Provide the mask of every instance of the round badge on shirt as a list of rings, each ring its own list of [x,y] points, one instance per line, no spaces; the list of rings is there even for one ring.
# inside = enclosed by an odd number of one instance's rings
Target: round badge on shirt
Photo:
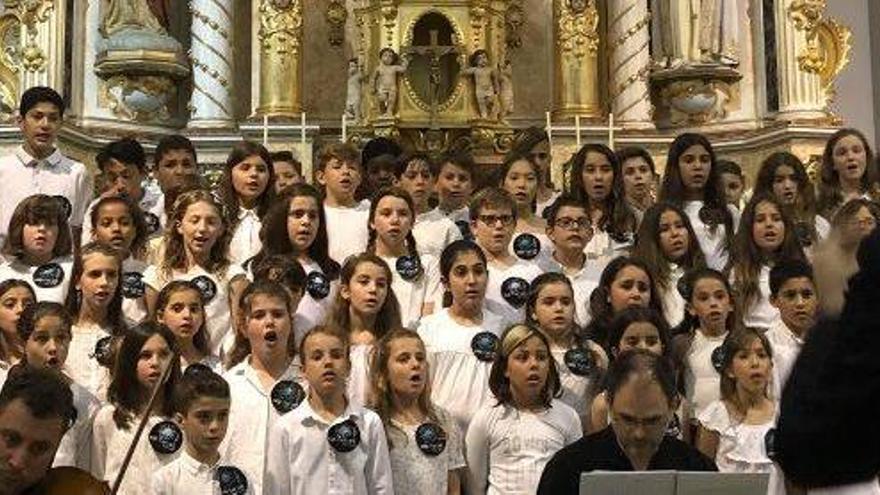
[[[593,371],[594,367],[593,357],[589,350],[581,347],[575,347],[566,351],[563,358],[565,364],[572,373],[578,376],[587,376]]]
[[[149,433],[148,439],[152,447],[157,453],[166,455],[175,453],[182,446],[183,440],[183,434],[179,426],[175,423],[171,421],[166,420],[158,423],[152,427]]]
[[[246,476],[239,468],[232,466],[219,466],[214,475],[214,479],[219,483],[221,495],[245,495],[248,490],[248,482]]]
[[[719,374],[723,372],[724,361],[726,357],[726,350],[723,344],[714,349],[711,355],[711,362],[713,367]]]
[[[723,214],[718,208],[714,208],[707,205],[704,205],[699,211],[698,216],[701,221],[708,226],[713,227],[722,223],[724,219]]]
[[[395,263],[395,268],[398,274],[406,281],[411,282],[416,280],[423,274],[423,269],[419,257],[412,255],[406,255],[398,258]]]
[[[113,340],[111,336],[106,336],[101,338],[96,342],[94,350],[91,356],[98,362],[100,366],[107,368],[112,368],[114,360],[113,351]]]
[[[538,256],[541,250],[541,244],[539,239],[535,235],[528,233],[522,233],[515,238],[513,244],[513,250],[517,257],[524,260],[531,260]]]
[[[327,434],[328,440],[332,448],[338,452],[343,453],[351,452],[360,444],[360,432],[356,423],[350,419],[347,419],[330,427]]]
[[[160,231],[161,227],[161,223],[159,217],[152,213],[148,212],[144,212],[144,220],[146,225],[148,237],[155,234]]]
[[[764,439],[765,452],[768,458],[776,462],[777,454],[775,444],[775,440],[776,428],[770,428],[766,433]]]
[[[192,279],[191,282],[200,292],[203,300],[206,305],[213,300],[217,293],[217,287],[214,281],[209,276],[201,275]]]
[[[280,413],[284,414],[296,408],[305,398],[306,394],[302,386],[292,380],[282,380],[275,384],[271,392],[270,396],[273,407]]]
[[[62,195],[55,195],[51,197],[57,201],[60,207],[65,218],[69,220],[71,216],[72,212],[72,205],[69,199]]]
[[[471,347],[473,353],[477,359],[483,362],[490,362],[494,361],[498,349],[499,339],[494,333],[484,331],[477,334],[472,338]]]
[[[311,297],[316,300],[321,300],[327,297],[330,292],[330,280],[325,274],[319,271],[313,271],[308,274],[306,282],[306,290]]]
[[[463,220],[459,220],[454,222],[461,233],[463,240],[473,241],[474,237],[471,231],[470,226],[468,222]]]
[[[58,287],[62,282],[65,276],[63,267],[57,263],[47,263],[37,268],[33,274],[32,279],[37,286],[41,288],[51,288]]]
[[[529,282],[519,277],[510,277],[503,282],[501,286],[501,294],[503,299],[511,306],[518,309],[524,306],[528,300],[529,288]]]
[[[800,221],[795,223],[794,228],[796,236],[801,246],[805,248],[809,247],[813,244],[813,240],[810,227],[806,222]]]
[[[416,442],[419,448],[425,455],[433,457],[437,456],[445,450],[447,439],[446,431],[440,426],[434,423],[422,423],[416,430],[415,435]]]
[[[142,274],[138,272],[125,272],[122,276],[122,294],[127,299],[137,299],[143,297],[145,293],[145,285]]]

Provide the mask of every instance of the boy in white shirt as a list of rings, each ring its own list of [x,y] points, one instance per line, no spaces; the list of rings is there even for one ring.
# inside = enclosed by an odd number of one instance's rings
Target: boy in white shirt
[[[207,367],[199,365],[188,369],[173,391],[175,413],[174,418],[185,434],[184,452],[175,460],[156,471],[152,476],[151,495],[213,495],[217,493],[242,493],[253,494],[253,487],[244,473],[240,469],[223,464],[218,448],[226,435],[230,406],[230,390],[227,382]]]
[[[65,207],[69,206],[69,221],[74,243],[78,243],[87,206],[92,197],[92,183],[85,166],[64,156],[55,146],[55,140],[63,119],[64,105],[62,97],[53,89],[46,87],[32,87],[23,93],[20,101],[17,122],[24,138],[22,145],[12,154],[0,158],[0,182],[3,186],[3,193],[0,197],[0,246],[5,240],[10,220],[18,203],[32,194],[46,194],[52,196],[60,196],[66,199]]]
[[[429,156],[425,154],[418,153],[403,156],[397,161],[395,174],[397,178],[397,184],[411,196],[415,209],[416,217],[412,231],[419,252],[423,254],[430,254],[439,258],[444,248],[454,241],[462,238],[461,232],[454,222],[437,210],[430,210],[429,202],[436,183],[434,165]]]
[[[770,270],[770,303],[778,309],[781,317],[768,329],[766,336],[771,345],[773,353],[773,398],[780,400],[782,390],[802,347],[808,331],[814,326],[817,317],[818,297],[811,266],[805,262],[797,260],[783,260]]]
[[[471,155],[465,152],[457,153],[448,153],[439,159],[440,166],[437,170],[435,188],[438,199],[438,206],[431,213],[432,218],[439,216],[447,217],[458,225],[462,222],[470,222],[470,217],[467,205],[474,188],[473,182],[476,165]]]
[[[333,143],[322,148],[318,155],[318,167],[316,171],[316,181],[323,186],[325,195],[324,204],[330,257],[342,265],[348,256],[363,252],[366,248],[368,233],[369,200],[356,201],[355,195],[362,179],[362,169],[358,152],[352,145],[341,143]]]

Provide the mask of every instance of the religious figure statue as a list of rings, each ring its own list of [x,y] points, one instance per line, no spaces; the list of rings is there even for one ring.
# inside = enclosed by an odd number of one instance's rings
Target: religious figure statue
[[[347,117],[353,119],[354,122],[360,122],[361,118],[361,86],[364,76],[357,58],[353,58],[349,60],[347,86],[347,96],[346,100],[345,113]]]
[[[737,4],[736,0],[702,0],[699,27],[699,38],[700,60],[705,63],[719,63],[725,65],[738,65],[738,59],[738,25]]]
[[[167,31],[154,14],[147,0],[110,0],[100,27],[101,34],[106,38],[125,29],[144,31],[165,35]]]
[[[381,115],[385,117],[393,117],[396,111],[398,90],[398,76],[406,71],[409,62],[407,57],[400,58],[393,49],[385,47],[380,52],[380,62],[373,74],[372,86]]]
[[[701,63],[732,65],[737,65],[738,20],[736,8],[736,0],[651,0],[652,24],[652,47],[655,63],[661,67],[668,68]]]
[[[511,61],[508,59],[499,64],[498,71],[499,87],[500,113],[499,117],[503,120],[513,113],[514,105],[514,99],[513,76]]]
[[[485,50],[481,49],[476,51],[470,56],[469,61],[470,66],[462,70],[462,74],[473,76],[475,88],[475,94],[477,101],[480,117],[484,119],[491,119],[495,117],[497,112],[496,102],[498,97],[499,87],[498,77],[495,70],[490,64],[488,54]]]

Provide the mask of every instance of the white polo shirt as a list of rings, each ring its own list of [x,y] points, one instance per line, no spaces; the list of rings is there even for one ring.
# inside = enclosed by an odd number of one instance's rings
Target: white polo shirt
[[[415,221],[412,231],[419,253],[427,254],[431,254],[439,259],[445,247],[453,242],[462,238],[461,232],[457,225],[444,214],[437,209],[436,209],[417,215]]]
[[[352,208],[338,207],[324,205],[330,257],[342,265],[347,257],[361,253],[366,249],[368,234],[368,220],[370,205],[369,200],[364,200]]]
[[[246,209],[240,207],[238,212],[236,225],[230,241],[228,257],[231,263],[240,265],[255,255],[260,251],[262,244],[259,236],[262,225],[256,209]]]
[[[216,473],[221,466],[229,466],[222,457],[216,464],[212,465],[205,464],[191,457],[185,450],[181,449],[181,454],[177,459],[161,468],[152,474],[151,495],[222,495],[221,488],[219,482],[216,478]],[[250,475],[242,470],[248,481],[246,494],[251,495],[255,494],[253,485],[250,481]]]
[[[0,158],[0,182],[3,186],[3,194],[0,194],[0,243],[5,241],[10,220],[17,205],[28,196],[36,194],[59,195],[64,196],[70,202],[72,209],[69,222],[71,226],[81,226],[89,203],[92,198],[92,181],[84,165],[66,157],[57,149],[48,157],[42,160],[38,160],[31,156],[21,146],[12,154]]]

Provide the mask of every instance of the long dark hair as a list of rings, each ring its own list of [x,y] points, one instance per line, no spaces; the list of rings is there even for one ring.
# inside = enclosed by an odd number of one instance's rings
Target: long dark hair
[[[414,204],[410,195],[404,189],[397,187],[388,187],[380,189],[372,198],[368,218],[368,236],[366,252],[375,254],[377,233],[372,225],[379,202],[386,197],[392,197],[404,200],[410,212],[411,218],[411,224],[410,229],[405,239],[406,246],[408,255],[414,257],[417,262],[421,262],[417,247],[416,240],[412,231],[415,224],[415,218],[416,214]]]
[[[122,306],[123,297],[122,292],[122,260],[117,250],[109,246],[95,242],[90,242],[81,249],[74,262],[71,278],[73,286],[83,276],[85,258],[94,254],[98,254],[112,258],[116,263],[118,279],[114,293],[108,305],[106,319],[102,326],[113,335],[120,335],[126,328]],[[78,320],[83,301],[81,291],[71,287],[67,295],[65,305],[68,312],[74,320]]]
[[[529,289],[529,293],[525,308],[525,324],[536,328],[540,328],[539,322],[533,317],[542,289],[551,284],[563,284],[568,288],[572,295],[572,303],[574,307],[574,290],[570,280],[567,276],[559,272],[546,272],[537,276],[531,283]],[[573,347],[582,345],[586,339],[582,328],[577,325],[573,318],[572,325],[565,339],[571,341],[569,345]],[[572,311],[576,311],[575,307]]]
[[[817,208],[820,214],[830,218],[843,199],[843,195],[840,189],[840,179],[834,168],[833,155],[836,144],[842,139],[848,136],[855,136],[860,140],[865,151],[865,171],[861,179],[862,191],[871,195],[873,200],[877,200],[878,172],[874,162],[872,149],[864,134],[853,128],[843,128],[834,133],[829,139],[823,151],[818,188],[818,203]]]
[[[386,262],[371,252],[350,256],[344,263],[340,273],[340,284],[345,285],[350,284],[358,266],[364,263],[371,263],[382,268],[385,274],[388,284],[386,297],[376,317],[375,328],[371,330],[376,339],[380,339],[391,330],[402,327],[400,306],[391,285],[393,275]],[[347,336],[351,333],[350,302],[342,297],[342,291],[339,290],[327,320],[330,327]]]
[[[798,195],[794,207],[783,205],[793,219],[808,226],[812,241],[818,241],[818,236],[815,225],[817,210],[815,191],[804,166],[800,159],[792,153],[784,151],[771,154],[763,161],[756,179],[753,195],[774,195],[773,187],[777,170],[784,165],[792,169],[797,186]]]
[[[482,249],[476,244],[471,241],[461,239],[451,242],[442,252],[439,263],[442,280],[448,282],[451,270],[456,260],[463,254],[470,252],[475,253],[482,262],[484,266],[488,266],[486,257]],[[442,298],[442,306],[447,307],[451,306],[453,301],[451,292],[445,288]]]
[[[317,263],[323,273],[331,280],[336,279],[339,275],[340,265],[330,257],[326,220],[322,194],[314,187],[308,184],[300,183],[288,187],[283,194],[272,203],[262,221],[260,236],[262,243],[262,249],[250,260],[251,266],[257,266],[261,260],[270,256],[296,254],[296,250],[290,240],[287,227],[287,221],[291,201],[298,197],[306,197],[314,199],[317,206],[319,224],[315,239],[309,247],[306,253],[310,259]]]
[[[599,221],[593,227],[599,230],[620,235],[635,232],[637,225],[636,217],[626,203],[620,163],[615,153],[605,145],[597,143],[587,143],[571,159],[571,169],[568,189],[570,194],[582,201],[589,213],[591,209],[591,200],[584,190],[583,173],[588,153],[598,153],[606,157],[611,166],[613,175],[612,186],[602,208],[603,214]]]
[[[253,141],[244,140],[235,144],[231,150],[225,163],[223,176],[221,180],[221,192],[227,215],[227,220],[233,231],[238,219],[238,211],[241,203],[232,183],[232,169],[251,156],[258,156],[265,164],[267,168],[268,178],[266,187],[257,199],[256,203],[258,216],[262,218],[265,214],[272,201],[274,178],[274,173],[271,155],[263,145]]]
[[[99,223],[101,210],[104,206],[116,203],[124,205],[128,212],[135,230],[135,235],[128,249],[131,256],[136,258],[143,254],[148,237],[148,229],[144,215],[139,206],[126,196],[101,197],[93,207],[90,213],[90,217],[92,228],[95,229]],[[84,233],[88,236],[92,233]]]
[[[57,227],[58,231],[56,240],[52,253],[52,257],[69,256],[72,252],[72,242],[68,220],[61,202],[58,198],[42,194],[36,194],[28,197],[17,204],[11,216],[6,238],[1,253],[8,258],[24,259],[26,254],[23,239],[23,229],[25,225],[36,225],[42,222]]]
[[[667,212],[671,211],[679,215],[688,234],[688,251],[681,260],[674,261],[686,270],[706,266],[705,257],[699,245],[699,241],[688,217],[682,209],[670,203],[662,202],[651,206],[645,213],[636,236],[637,240],[632,253],[633,257],[638,258],[645,262],[657,278],[656,285],[664,291],[671,289],[669,285],[671,272],[670,265],[673,261],[666,258],[661,247],[659,226],[662,215]]]
[[[723,220],[723,224],[726,229],[726,237],[724,243],[726,250],[730,249],[734,228],[732,215],[728,209],[724,193],[720,185],[720,174],[717,157],[708,139],[703,134],[685,133],[678,136],[669,147],[667,162],[659,194],[659,200],[668,202],[677,206],[682,207],[685,200],[685,187],[681,176],[680,165],[680,158],[690,147],[698,145],[703,147],[710,156],[710,168],[706,184],[703,189],[703,200],[704,205],[719,214]],[[713,233],[716,226],[712,226]]]
[[[205,305],[201,295],[201,292],[191,281],[183,280],[173,280],[164,286],[158,294],[155,313],[164,312],[172,296],[178,292],[189,291],[193,292],[199,296],[200,303],[202,304],[202,324],[196,331],[192,338],[195,349],[205,356],[210,355],[207,328],[207,318],[204,307]]]
[[[137,375],[137,365],[144,345],[153,335],[161,335],[172,353],[170,373],[158,397],[159,401],[155,410],[167,417],[173,415],[173,391],[181,375],[179,358],[174,335],[166,326],[150,321],[146,321],[127,331],[120,346],[107,395],[108,401],[116,407],[113,416],[116,426],[123,429],[128,429],[133,419],[142,413],[147,404],[150,393],[139,381]]]
[[[290,293],[284,286],[277,282],[266,280],[259,280],[246,287],[240,296],[238,330],[235,334],[233,347],[227,355],[225,364],[227,369],[231,368],[243,361],[252,351],[249,339],[246,334],[245,326],[252,312],[253,301],[258,296],[264,296],[277,299],[283,302],[287,310],[290,321],[290,328],[287,351],[291,358],[295,356],[296,346],[293,326],[295,313],[291,305]]]

